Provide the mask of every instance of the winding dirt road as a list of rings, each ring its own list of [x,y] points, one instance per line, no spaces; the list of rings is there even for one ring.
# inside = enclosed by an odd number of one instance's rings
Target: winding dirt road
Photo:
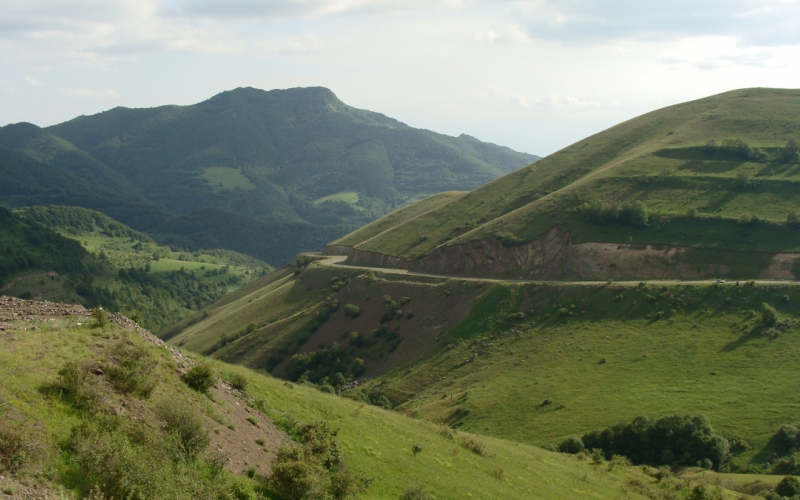
[[[379,272],[387,274],[394,274],[412,276],[491,283],[551,284],[572,285],[582,285],[586,286],[606,284],[606,281],[570,281],[510,279],[479,278],[459,276],[452,276],[417,272],[404,269],[370,267],[357,265],[345,264],[346,256],[324,256],[320,253],[312,252],[306,252],[302,254],[318,259],[319,264],[331,267],[338,267]],[[643,281],[652,285],[665,285],[669,286],[686,285],[711,285],[716,284],[716,279],[708,280],[650,280],[614,281],[613,285],[630,286],[637,286]],[[739,281],[726,281],[722,284],[734,286],[738,283],[746,281],[752,281],[760,285],[788,285],[795,286],[800,285],[800,281],[783,280],[741,280]]]

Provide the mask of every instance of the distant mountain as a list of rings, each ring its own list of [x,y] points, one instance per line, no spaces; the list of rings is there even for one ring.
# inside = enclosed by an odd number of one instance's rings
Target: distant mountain
[[[137,109],[117,108],[92,116],[84,116],[44,129],[25,123],[0,127],[0,204],[15,208],[37,204],[77,205],[95,209],[160,239],[193,248],[204,247],[209,241],[280,265],[300,250],[320,249],[323,243],[410,202],[445,190],[469,190],[535,161],[538,157],[480,141],[469,136],[452,137],[410,127],[384,115],[347,106],[325,87],[266,91],[240,87],[195,105]],[[227,233],[222,237],[196,227],[196,220],[209,220]]]

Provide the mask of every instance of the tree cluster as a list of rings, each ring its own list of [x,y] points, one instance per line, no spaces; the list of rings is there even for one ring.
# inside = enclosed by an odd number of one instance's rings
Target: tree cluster
[[[707,418],[701,415],[689,416],[667,415],[653,421],[641,415],[630,422],[623,422],[610,427],[585,434],[581,439],[573,438],[562,444],[564,450],[575,454],[583,449],[601,449],[607,460],[616,455],[626,456],[635,465],[644,464],[655,466],[676,464],[694,466],[699,465],[717,470],[729,459],[730,447],[728,440],[715,432]]]

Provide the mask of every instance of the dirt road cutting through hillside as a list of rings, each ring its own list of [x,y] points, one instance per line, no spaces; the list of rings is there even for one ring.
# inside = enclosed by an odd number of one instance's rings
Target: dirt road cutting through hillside
[[[345,264],[346,256],[323,256],[319,253],[307,252],[302,255],[321,258],[318,262],[325,266],[346,268],[410,276],[491,283],[547,284],[595,286],[608,283],[604,281],[569,281],[510,279],[480,278],[459,276],[452,276],[417,272],[404,269],[371,267]],[[715,279],[709,280],[646,280],[624,281],[614,281],[613,285],[630,286],[637,286],[642,282],[652,285],[665,285],[669,286],[686,285],[712,285],[717,283]],[[800,281],[780,280],[744,280],[734,281],[726,280],[723,285],[735,285],[739,283],[752,281],[761,285],[800,285]]]

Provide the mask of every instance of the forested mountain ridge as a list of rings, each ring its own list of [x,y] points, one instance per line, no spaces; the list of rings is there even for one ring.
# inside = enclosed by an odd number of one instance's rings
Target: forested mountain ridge
[[[384,115],[347,106],[325,87],[266,91],[240,87],[194,105],[139,109],[117,108],[91,116],[84,116],[44,129],[25,123],[0,127],[0,204],[13,208],[44,204],[75,205],[98,210],[165,243],[192,249],[222,247],[249,254],[278,266],[299,251],[320,249],[323,244],[402,205],[442,191],[472,189],[534,161],[539,158],[465,136],[453,137],[410,127]],[[196,226],[197,220],[209,221],[208,228]]]

